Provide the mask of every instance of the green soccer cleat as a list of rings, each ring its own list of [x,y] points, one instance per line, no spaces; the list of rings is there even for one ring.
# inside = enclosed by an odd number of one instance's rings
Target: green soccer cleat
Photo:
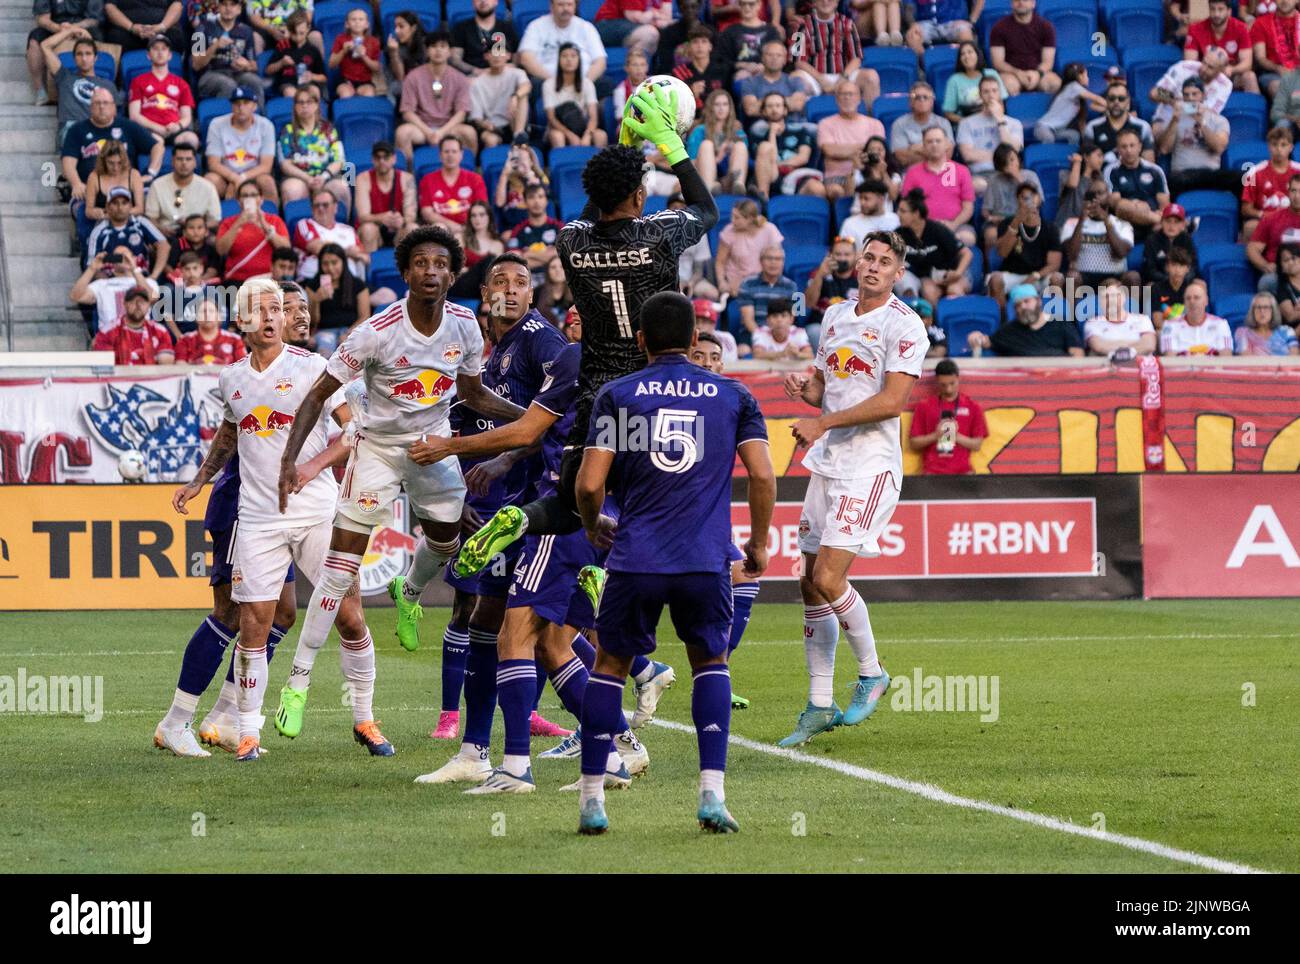
[[[725,833],[738,832],[740,828],[738,824],[726,808],[723,802],[711,791],[705,791],[701,795],[697,816],[701,829],[714,833]]]
[[[280,704],[274,716],[274,725],[281,735],[291,739],[296,737],[302,732],[303,718],[308,693],[306,689],[295,689],[286,685],[282,690]]]
[[[498,511],[484,526],[466,540],[457,558],[452,564],[452,571],[457,577],[465,578],[484,569],[492,558],[514,542],[523,534],[525,518],[521,509],[515,506],[506,506]]]
[[[591,603],[595,615],[599,614],[600,604],[606,580],[606,573],[603,568],[592,565],[583,566],[578,575],[578,586],[586,595]]]
[[[814,707],[810,702],[800,715],[795,730],[777,744],[781,748],[789,748],[804,744],[820,733],[829,731],[842,723],[844,713],[834,704],[827,708]]]
[[[410,602],[404,596],[405,576],[396,576],[388,583],[388,593],[395,604],[397,611],[396,636],[401,646],[409,652],[418,650],[420,643],[418,631],[418,622],[423,616],[422,606],[417,602]]]
[[[750,700],[734,692],[731,693],[731,708],[738,710],[744,710],[750,708]]]

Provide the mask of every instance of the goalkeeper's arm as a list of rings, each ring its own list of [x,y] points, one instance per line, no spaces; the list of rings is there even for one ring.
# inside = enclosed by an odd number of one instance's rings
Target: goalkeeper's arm
[[[704,224],[706,232],[712,229],[719,220],[719,210],[710,191],[703,181],[689,156],[673,165],[672,169],[679,181],[682,195],[690,211]]]

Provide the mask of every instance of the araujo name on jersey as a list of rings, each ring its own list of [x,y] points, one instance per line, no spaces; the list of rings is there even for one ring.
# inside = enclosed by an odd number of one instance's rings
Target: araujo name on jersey
[[[685,379],[667,382],[651,381],[638,383],[635,394],[637,396],[656,395],[681,398],[716,397],[718,393],[717,385],[707,383],[693,383]]]
[[[570,266],[576,269],[621,269],[653,264],[651,248],[643,247],[634,250],[604,251],[585,253],[574,252],[569,255]]]

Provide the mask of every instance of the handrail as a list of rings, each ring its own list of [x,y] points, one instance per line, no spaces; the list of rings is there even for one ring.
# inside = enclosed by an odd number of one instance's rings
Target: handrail
[[[7,352],[12,352],[14,340],[12,309],[12,295],[7,267],[7,253],[4,242],[4,233],[3,214],[0,212],[0,321],[5,325],[6,339],[5,344]]]

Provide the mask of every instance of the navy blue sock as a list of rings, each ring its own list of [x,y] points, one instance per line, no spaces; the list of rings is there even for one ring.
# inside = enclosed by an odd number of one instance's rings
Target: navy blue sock
[[[192,636],[184,652],[177,688],[186,693],[196,696],[202,695],[216,674],[225,652],[237,631],[220,623],[214,616],[209,615],[200,624]]]
[[[699,748],[700,770],[725,771],[731,710],[731,683],[728,668],[721,663],[704,667],[694,672],[692,694],[692,718],[696,729]]]
[[[537,710],[547,681],[548,675],[539,661],[535,661],[534,666],[535,694],[531,710],[533,713]]]
[[[442,643],[442,658],[441,671],[442,697],[441,710],[446,711],[459,711],[462,688],[464,682],[469,643],[467,626],[460,626],[449,624],[444,633]]]
[[[489,746],[496,701],[497,638],[496,632],[481,629],[471,626],[468,631],[469,641],[464,687],[466,710],[466,723],[462,742],[482,746]]]
[[[583,699],[581,719],[582,738],[581,773],[585,775],[600,775],[605,773],[615,733],[620,732],[621,706],[624,684],[623,679],[600,673],[591,673]]]
[[[267,650],[266,654],[268,665],[273,657],[277,646],[289,630],[272,624],[266,643]],[[225,681],[234,683],[234,664],[235,654],[232,647]]]
[[[735,651],[739,645],[746,629],[751,616],[751,611],[759,591],[759,582],[741,584],[733,587],[733,620],[728,648],[729,654]]]
[[[523,659],[509,659],[498,662],[496,672],[496,687],[505,727],[505,755],[528,756],[530,751],[529,721],[531,698],[536,687],[536,671],[534,661]]]
[[[633,660],[631,665],[629,674],[635,679],[647,668],[650,666],[651,662],[648,658],[642,655],[637,655]]]
[[[574,637],[571,646],[575,654],[581,661],[589,673],[593,669],[595,658],[595,649],[588,639],[581,632]]]
[[[551,676],[551,682],[564,708],[579,721],[581,721],[583,698],[588,682],[588,669],[581,657],[575,656],[573,659],[556,669]]]

